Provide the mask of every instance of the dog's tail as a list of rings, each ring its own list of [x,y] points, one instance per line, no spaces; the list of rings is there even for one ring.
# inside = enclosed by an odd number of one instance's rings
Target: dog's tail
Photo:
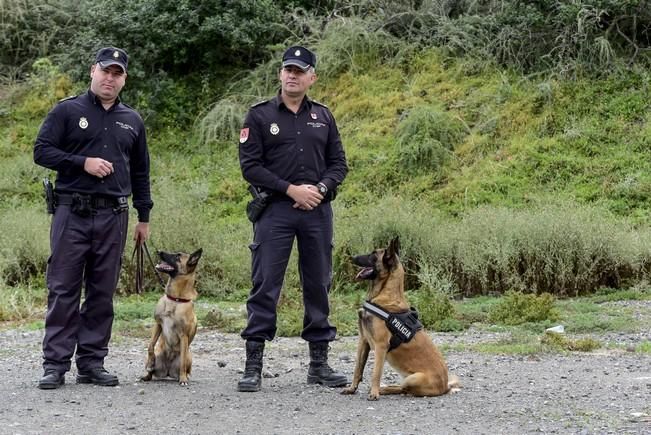
[[[457,376],[450,374],[448,377],[448,393],[455,393],[459,391],[461,389],[461,385],[459,380]]]

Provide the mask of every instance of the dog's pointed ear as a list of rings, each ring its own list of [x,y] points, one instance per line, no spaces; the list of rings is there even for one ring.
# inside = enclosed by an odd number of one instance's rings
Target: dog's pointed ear
[[[191,254],[187,264],[190,266],[196,266],[198,262],[202,255],[202,248],[199,249]]]
[[[399,236],[395,236],[391,241],[389,245],[389,251],[393,251],[397,257],[400,253],[400,241]]]
[[[398,257],[400,248],[399,239],[396,237],[390,242],[388,247],[385,251],[383,257],[383,262],[387,268],[391,270],[397,266],[398,262]]]

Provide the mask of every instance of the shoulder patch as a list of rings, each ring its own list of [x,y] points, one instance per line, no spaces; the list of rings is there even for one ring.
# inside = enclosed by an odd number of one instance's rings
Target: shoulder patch
[[[77,94],[72,96],[69,96],[59,100],[58,103],[64,102],[65,101],[72,100],[78,98]]]
[[[252,105],[251,104],[251,108],[257,107],[267,103],[271,100],[264,100],[259,102],[258,102]]]
[[[312,103],[326,108],[327,110],[328,108],[328,106],[323,103],[320,102],[315,100],[311,100]]]

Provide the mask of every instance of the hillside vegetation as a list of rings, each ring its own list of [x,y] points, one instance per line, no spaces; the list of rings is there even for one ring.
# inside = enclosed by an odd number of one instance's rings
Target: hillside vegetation
[[[2,289],[43,288],[50,222],[41,197],[41,178],[53,174],[33,164],[31,150],[41,120],[58,99],[85,90],[93,50],[108,43],[126,47],[132,57],[123,99],[144,114],[149,130],[154,202],[151,249],[186,250],[203,247],[200,292],[226,300],[243,301],[249,289],[249,243],[252,231],[243,211],[249,198],[237,161],[237,134],[248,105],[276,92],[279,53],[290,43],[304,43],[317,51],[319,80],[310,95],[331,107],[337,119],[351,170],[336,199],[334,293],[349,294],[359,290],[349,256],[366,252],[399,234],[409,275],[407,288],[422,295],[471,296],[516,291],[570,296],[592,293],[603,287],[626,288],[647,282],[651,268],[651,202],[649,35],[651,1],[418,1],[304,2],[253,0],[236,2],[139,0],[125,5],[121,15],[112,15],[116,0],[88,4],[87,14],[73,14],[80,2],[47,0],[27,9],[28,1],[11,0],[0,5],[1,54],[0,105],[0,272]],[[289,304],[299,285],[294,263],[290,263],[283,303]],[[133,273],[128,245],[120,291],[131,293]]]

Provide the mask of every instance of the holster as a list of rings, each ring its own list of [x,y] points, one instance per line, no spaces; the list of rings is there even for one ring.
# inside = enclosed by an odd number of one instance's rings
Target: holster
[[[260,190],[253,186],[249,186],[248,190],[255,197],[247,203],[246,210],[247,217],[251,223],[255,223],[260,217],[270,202],[271,195],[264,191]]]
[[[44,195],[46,203],[46,209],[48,214],[55,214],[56,205],[54,191],[53,187],[51,183],[48,178],[43,178]]]

